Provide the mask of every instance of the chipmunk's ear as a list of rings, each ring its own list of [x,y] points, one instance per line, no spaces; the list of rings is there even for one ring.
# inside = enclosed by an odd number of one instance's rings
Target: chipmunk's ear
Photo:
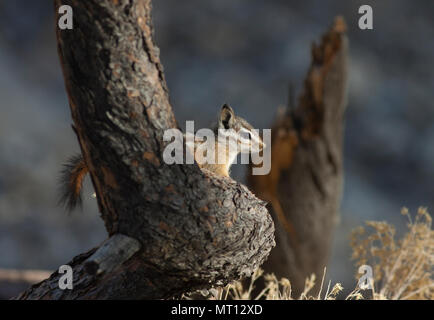
[[[220,114],[219,125],[220,128],[228,129],[232,127],[235,120],[235,115],[233,110],[229,105],[225,104],[222,107]]]

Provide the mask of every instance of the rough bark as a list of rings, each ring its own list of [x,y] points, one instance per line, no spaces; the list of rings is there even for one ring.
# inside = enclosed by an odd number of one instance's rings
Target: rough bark
[[[56,9],[63,4],[71,5],[74,15],[74,30],[57,30],[58,49],[76,133],[96,191],[99,209],[110,237],[121,234],[138,241],[141,249],[126,261],[103,272],[95,272],[88,259],[97,249],[91,250],[76,257],[70,262],[74,272],[74,290],[60,290],[57,284],[61,275],[56,272],[48,279],[32,287],[18,297],[22,299],[150,299],[168,298],[185,292],[227,283],[232,280],[249,275],[265,260],[274,244],[274,225],[263,201],[259,200],[244,186],[228,178],[222,178],[201,171],[197,165],[166,165],[162,157],[165,144],[163,137],[164,130],[178,127],[171,108],[158,49],[152,39],[151,0],[55,0]]]
[[[345,34],[345,24],[342,18],[338,17],[331,28],[322,38],[320,44],[312,46],[312,62],[304,83],[304,89],[299,99],[297,108],[288,110],[279,116],[272,129],[272,163],[270,175],[264,176],[249,176],[249,185],[258,197],[270,202],[270,209],[276,225],[276,244],[264,266],[265,272],[273,272],[279,277],[289,277],[296,295],[304,288],[305,279],[313,273],[321,280],[329,255],[336,223],[338,221],[343,179],[343,160],[342,149],[344,122],[343,116],[346,105],[347,81],[347,66],[348,46]]]

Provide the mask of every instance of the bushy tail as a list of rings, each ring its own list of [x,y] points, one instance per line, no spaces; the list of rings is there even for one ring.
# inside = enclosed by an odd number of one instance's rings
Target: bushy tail
[[[59,205],[63,206],[69,211],[71,211],[78,206],[82,207],[82,200],[81,193],[83,182],[85,177],[88,172],[88,168],[81,154],[78,154],[71,157],[63,166],[60,177],[60,186]]]

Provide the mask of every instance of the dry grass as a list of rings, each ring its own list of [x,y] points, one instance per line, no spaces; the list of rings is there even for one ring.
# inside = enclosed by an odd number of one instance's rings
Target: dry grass
[[[252,277],[248,288],[244,288],[241,282],[235,282],[223,288],[218,288],[214,294],[208,299],[223,300],[229,299],[236,300],[257,300],[261,299],[270,300],[296,300],[292,294],[291,285],[289,280],[285,278],[278,280],[274,274],[267,274],[263,275],[263,270],[259,269]],[[319,300],[323,299],[328,300],[335,300],[343,288],[340,283],[335,284],[330,291],[330,282],[324,295],[320,291],[319,294],[315,296],[309,293],[315,285],[315,277],[313,274],[310,278],[306,279],[304,291],[302,293],[297,299],[300,300]],[[253,297],[252,293],[255,281],[262,276],[263,276],[266,284],[265,287],[257,296]],[[357,292],[352,292],[346,299],[359,299],[363,297]],[[325,274],[325,270],[322,282],[323,285]]]
[[[425,208],[420,208],[413,220],[407,208],[403,208],[401,213],[408,218],[408,231],[401,240],[395,241],[395,229],[390,225],[384,222],[375,222],[369,221],[365,224],[373,231],[369,233],[362,227],[353,232],[351,244],[353,251],[352,257],[358,266],[366,264],[372,266],[374,277],[374,286],[371,297],[375,299],[390,299],[394,300],[417,299],[434,299],[433,265],[434,259],[434,234],[432,228],[432,219]]]
[[[347,296],[340,297],[344,287],[338,282],[332,288],[330,281],[324,291],[325,268],[321,283],[321,290],[316,296],[310,293],[315,284],[316,279],[314,275],[306,279],[304,292],[298,297],[293,297],[290,282],[286,277],[279,280],[272,274],[263,274],[263,269],[258,269],[252,277],[250,284],[245,288],[241,282],[234,282],[223,288],[218,288],[207,291],[208,299],[219,300],[224,299],[247,300],[259,299],[274,300],[307,300],[363,299],[434,299],[434,284],[433,273],[434,251],[434,234],[432,228],[432,219],[425,208],[420,208],[413,220],[407,209],[403,208],[402,213],[408,220],[408,230],[401,240],[395,240],[395,228],[385,222],[377,222],[369,221],[365,223],[368,228],[360,227],[352,232],[351,245],[353,252],[352,257],[356,262],[356,266],[368,265],[372,267],[373,273],[373,279],[372,288],[368,290],[361,290],[358,286]],[[254,298],[252,294],[256,279],[264,278],[266,284],[264,289]],[[362,274],[356,274],[357,280]]]

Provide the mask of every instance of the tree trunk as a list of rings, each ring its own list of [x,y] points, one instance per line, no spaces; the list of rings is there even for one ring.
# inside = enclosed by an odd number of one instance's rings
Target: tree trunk
[[[270,174],[265,176],[249,176],[249,185],[257,196],[270,202],[270,209],[276,225],[276,244],[264,266],[265,271],[275,273],[277,277],[288,277],[291,281],[294,293],[298,294],[303,290],[305,279],[313,273],[321,280],[332,243],[335,226],[338,220],[343,178],[343,159],[342,150],[344,121],[343,117],[346,104],[347,82],[347,65],[348,47],[343,18],[338,17],[331,28],[322,38],[320,45],[312,45],[312,63],[304,83],[304,89],[295,110],[289,110],[279,116],[272,129],[272,164]]]
[[[228,178],[223,178],[202,172],[197,165],[166,165],[162,156],[166,143],[162,140],[165,130],[178,127],[170,103],[158,50],[152,39],[151,0],[55,0],[56,14],[60,5],[69,5],[73,8],[74,30],[57,30],[58,49],[76,133],[96,191],[99,209],[110,237],[102,246],[75,257],[69,264],[73,268],[74,286],[72,290],[59,290],[58,282],[62,274],[54,272],[50,278],[29,288],[17,298],[22,299],[157,299],[167,298],[197,289],[220,285],[251,274],[264,262],[274,244],[274,225],[263,201],[259,200],[244,186]]]

